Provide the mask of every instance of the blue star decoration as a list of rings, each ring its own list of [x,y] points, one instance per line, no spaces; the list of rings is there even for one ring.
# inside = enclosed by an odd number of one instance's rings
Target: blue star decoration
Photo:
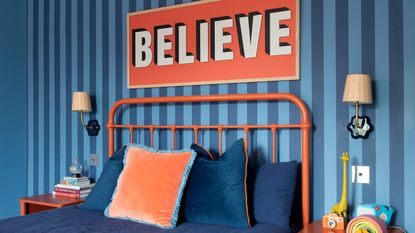
[[[351,133],[351,137],[355,139],[361,138],[363,139],[367,139],[369,135],[370,132],[373,131],[373,125],[372,125],[370,120],[369,117],[365,116],[359,116],[358,119],[358,123],[360,127],[358,127],[354,124],[356,123],[355,118],[357,117],[353,116],[351,119],[351,120],[347,126],[348,131]]]

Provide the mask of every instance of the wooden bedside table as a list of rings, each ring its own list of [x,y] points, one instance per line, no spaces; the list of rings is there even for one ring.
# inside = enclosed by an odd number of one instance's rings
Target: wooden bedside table
[[[322,225],[321,220],[319,220],[313,222],[299,232],[302,233],[343,233],[346,231],[339,230],[335,230],[326,228],[322,228]],[[404,232],[398,229],[393,229],[389,228],[388,231],[390,233],[402,233]]]
[[[55,196],[51,194],[44,194],[46,195],[42,195],[22,198],[19,199],[20,205],[20,215],[23,216],[25,215],[43,211],[45,210],[57,208],[61,208],[67,206],[74,205],[82,203],[85,199],[79,199],[67,197],[57,196]]]

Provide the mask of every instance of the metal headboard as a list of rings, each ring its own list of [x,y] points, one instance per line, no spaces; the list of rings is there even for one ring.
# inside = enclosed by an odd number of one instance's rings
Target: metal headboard
[[[309,154],[310,144],[310,134],[311,124],[309,114],[306,105],[301,99],[294,95],[287,93],[270,93],[266,94],[234,94],[216,95],[194,96],[155,97],[143,98],[130,98],[118,100],[111,108],[107,125],[108,131],[108,140],[110,157],[114,151],[115,137],[114,139],[115,129],[128,129],[130,133],[130,142],[132,142],[134,130],[142,129],[146,129],[150,131],[150,137],[151,147],[154,147],[154,129],[163,129],[170,130],[172,134],[172,140],[171,142],[172,148],[175,148],[175,133],[177,130],[192,129],[194,133],[194,139],[197,144],[198,141],[198,131],[209,129],[207,130],[217,129],[219,136],[219,153],[222,154],[222,135],[224,129],[243,129],[245,134],[245,147],[248,147],[248,137],[250,129],[267,129],[271,130],[272,136],[272,162],[276,163],[276,134],[278,129],[289,129],[296,128],[301,130],[302,162],[302,187],[302,222],[304,227],[308,225],[310,221],[309,186],[309,168],[310,158]],[[300,111],[301,115],[301,122],[294,124],[274,124],[252,125],[248,124],[240,125],[225,125],[221,124],[217,125],[155,125],[115,124],[115,117],[117,109],[124,105],[156,104],[161,103],[212,102],[225,102],[227,101],[288,101],[296,105]]]

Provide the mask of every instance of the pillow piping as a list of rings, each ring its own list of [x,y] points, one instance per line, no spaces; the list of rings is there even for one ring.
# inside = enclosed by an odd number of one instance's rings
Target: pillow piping
[[[126,217],[121,217],[116,219],[127,220],[143,224],[151,225],[156,226],[163,229],[171,229],[175,228],[177,223],[180,207],[181,200],[183,195],[185,185],[186,185],[189,174],[197,154],[194,150],[190,149],[172,150],[155,150],[155,149],[142,144],[129,143],[127,146],[124,153],[124,157],[123,162],[125,167],[127,153],[130,147],[139,147],[154,153],[174,153],[187,152],[191,152],[192,154],[186,167],[182,175],[182,180],[180,185],[178,194],[176,198],[175,208],[172,216],[170,222],[171,226],[164,226],[154,223],[139,220]],[[113,194],[111,198],[111,202],[107,207],[104,212],[104,216],[109,217],[109,209],[112,203],[112,201],[116,194],[118,190],[118,184],[122,173],[121,173],[117,180],[117,184]]]
[[[245,139],[244,142],[244,150],[246,159],[245,160],[245,173],[244,182],[245,200],[245,206],[247,221],[248,227],[250,228],[252,227],[250,221],[249,211],[248,206],[248,197],[247,182],[248,166],[248,162],[249,158],[248,156],[246,144]]]

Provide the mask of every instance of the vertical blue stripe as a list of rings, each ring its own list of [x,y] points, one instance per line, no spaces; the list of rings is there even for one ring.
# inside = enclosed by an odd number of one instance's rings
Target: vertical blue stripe
[[[28,155],[28,169],[27,178],[28,182],[27,187],[28,191],[27,195],[32,197],[33,193],[34,156],[34,104],[35,100],[34,91],[34,61],[37,59],[34,59],[34,47],[33,43],[34,39],[34,27],[33,22],[35,5],[34,7],[34,1],[28,1],[28,17],[27,21],[28,29],[28,41],[27,45],[28,49],[28,93],[27,97],[28,109]]]
[[[85,91],[84,86],[84,79],[87,79],[83,75],[84,68],[83,45],[83,25],[84,21],[83,12],[83,5],[82,0],[78,0],[76,8],[77,14],[77,20],[76,25],[77,35],[76,39],[78,43],[76,48],[77,52],[76,57],[77,55],[77,71],[76,75],[77,83],[77,90]],[[84,157],[87,158],[88,156],[84,154],[84,142],[86,138],[85,135],[86,131],[83,127],[78,127],[77,135],[77,139],[78,147],[77,154],[80,162],[85,168],[87,163],[84,163]]]
[[[279,160],[280,162],[284,162],[289,161],[290,151],[290,130],[286,129],[283,129],[278,131],[278,144],[279,146],[277,150],[279,155]],[[278,109],[278,123],[283,124],[288,124],[290,120],[289,109],[289,103],[287,102],[279,102],[277,103]],[[289,91],[289,85],[288,81],[280,81],[282,82],[278,82],[278,91],[282,93],[288,93]]]
[[[89,61],[90,69],[90,91],[92,98],[95,108],[91,115],[92,119],[97,119],[96,112],[98,111],[97,98],[96,71],[97,66],[96,65],[97,49],[96,40],[95,42],[97,32],[96,23],[96,0],[91,0],[90,3],[89,13],[89,17],[90,27],[89,25],[90,33],[90,37],[91,39],[89,43],[90,47],[90,57]],[[97,137],[90,140],[90,149],[91,153],[94,153],[100,156],[97,152]],[[97,166],[90,166],[89,169],[90,177],[97,178]]]
[[[257,142],[256,153],[257,157],[256,159],[256,163],[261,164],[267,163],[271,161],[270,158],[272,153],[269,149],[269,147],[267,143],[268,139],[269,129],[265,129],[267,130],[257,130]],[[259,101],[257,105],[257,123],[260,124],[268,124],[268,113],[267,102],[265,101]],[[257,92],[260,93],[267,93],[267,83],[265,82],[259,82],[257,88]]]
[[[375,38],[374,11],[374,0],[368,0],[362,2],[362,33],[362,56],[362,72],[371,75],[374,83],[376,83],[376,77],[373,77],[375,70]],[[370,176],[373,177],[376,173],[376,156],[375,152],[376,144],[376,134],[371,134],[369,138],[363,141],[362,150],[362,163],[365,165],[370,166]],[[376,198],[376,182],[369,182],[371,183],[363,186],[363,197],[362,199],[364,203],[371,203],[375,202]],[[375,105],[371,104],[369,105],[365,105],[362,113],[370,118],[373,125],[377,125],[376,118],[375,109]]]
[[[341,153],[349,151],[349,140],[350,134],[346,127],[349,121],[349,108],[348,104],[342,102],[345,81],[347,76],[349,67],[348,40],[348,1],[336,1],[336,72],[336,112],[337,124],[336,128],[337,134],[336,141],[337,149],[336,154],[338,157]],[[343,165],[341,162],[337,162],[337,170],[336,174],[337,180],[337,197],[340,197],[342,193],[343,175]]]
[[[54,58],[54,78],[55,84],[54,88],[55,96],[54,102],[55,102],[54,110],[55,116],[54,115],[55,121],[55,126],[53,126],[54,130],[55,130],[54,135],[55,135],[54,139],[55,147],[54,155],[55,161],[55,174],[54,183],[58,183],[61,178],[61,171],[60,167],[61,161],[60,157],[61,153],[60,152],[61,150],[60,127],[55,127],[56,125],[60,126],[61,124],[60,105],[61,101],[60,94],[60,87],[61,83],[60,74],[61,70],[60,61],[61,52],[60,45],[60,32],[61,28],[60,23],[60,1],[55,1],[55,6],[53,19],[54,25],[54,53],[55,51]]]
[[[96,104],[96,118],[100,123],[104,123],[103,112],[104,111],[103,106],[103,98],[98,99],[98,97],[102,97],[104,92],[103,91],[103,50],[105,47],[103,43],[103,22],[102,20],[103,16],[102,12],[103,8],[103,2],[98,0],[95,3],[95,21],[96,25],[95,36],[95,52],[96,60],[95,65],[96,65],[95,69],[96,73],[95,78],[96,76],[96,97],[97,95]],[[98,156],[100,156],[102,162],[106,159],[106,155],[104,155],[102,146],[104,141],[107,140],[104,135],[102,130],[96,138],[96,147],[97,145],[96,151]],[[96,175],[99,176],[103,167],[100,162],[96,169]],[[105,124],[102,125],[105,127]]]
[[[90,1],[78,1],[78,8],[82,3],[82,30],[82,40],[83,52],[82,57],[83,55],[83,62],[82,64],[83,70],[82,74],[83,80],[80,81],[83,82],[83,90],[89,92],[92,96],[91,90],[91,86],[90,84],[91,78],[89,74],[91,69],[90,60],[91,53],[90,48],[90,43],[91,39],[90,32],[90,19],[89,15],[90,9]],[[84,129],[82,132],[83,147],[82,149],[84,169],[86,173],[85,175],[90,175],[89,164],[89,154],[91,154],[91,143],[92,137],[88,136]],[[88,119],[92,119],[92,114],[88,114]],[[95,138],[92,139],[95,140]]]
[[[69,37],[71,45],[71,67],[70,65],[71,73],[69,79],[71,83],[71,92],[80,91],[78,88],[78,39],[77,41],[78,36],[78,32],[77,28],[78,18],[77,1],[71,1],[70,4],[71,10],[70,33],[71,33]],[[80,159],[79,148],[79,138],[80,136],[79,131],[82,130],[81,125],[79,118],[79,113],[75,112],[70,112],[71,122],[72,122],[71,133],[72,141],[71,139],[72,150],[70,155],[72,162],[76,157]],[[71,98],[67,99],[68,103],[67,108],[71,109],[70,108],[72,102]]]
[[[165,0],[158,0],[158,5],[154,6],[157,7],[163,7],[167,5],[167,1]],[[154,2],[156,2],[155,0]]]
[[[66,54],[65,52],[66,58],[65,70],[66,74],[66,80],[65,78],[66,86],[65,84],[66,92],[65,103],[62,107],[68,108],[71,106],[72,86],[72,81],[71,83],[72,75],[72,46],[70,38],[72,34],[71,27],[72,17],[72,13],[71,3],[68,1],[65,2],[66,14],[66,18],[65,23],[66,21],[65,30],[66,38],[67,38],[65,46]],[[67,140],[65,144],[66,148],[65,157],[66,155],[66,163],[65,167],[66,175],[69,175],[68,168],[70,166],[72,157],[72,145],[73,137],[71,136],[73,123],[74,119],[72,117],[72,113],[69,109],[66,112],[66,140]]]
[[[156,104],[151,106],[151,123],[157,125],[161,124],[160,119],[161,121],[160,114],[160,104]],[[160,149],[160,130],[155,130],[154,133],[154,148],[156,149]],[[156,97],[160,95],[160,89],[158,88],[154,88],[152,89],[151,90],[151,96]]]
[[[101,122],[105,123],[107,121],[110,107],[109,103],[110,99],[108,94],[110,89],[109,85],[110,59],[110,52],[109,50],[110,44],[109,11],[110,13],[109,4],[109,0],[104,0],[102,3],[102,36],[103,38],[102,43],[103,47],[102,58],[102,66],[103,70],[102,83],[102,112],[103,110],[102,117],[103,117]],[[108,156],[108,147],[107,143],[108,137],[108,130],[103,130],[101,134],[103,138],[102,149],[103,150],[102,155],[104,158],[101,160],[104,161]]]
[[[48,36],[48,44],[49,52],[48,56],[49,58],[48,63],[49,75],[48,73],[49,81],[49,95],[48,100],[49,110],[45,112],[48,116],[48,121],[45,123],[48,124],[48,136],[45,141],[49,147],[48,160],[44,160],[48,165],[48,170],[49,175],[46,177],[48,185],[45,186],[45,192],[50,192],[52,187],[55,183],[55,148],[56,144],[53,140],[56,138],[55,133],[55,108],[55,91],[56,93],[55,84],[55,76],[54,57],[55,53],[54,38],[55,33],[54,28],[54,22],[55,1],[49,1],[49,15],[47,24],[49,33],[45,32],[45,36]]]
[[[172,123],[175,124],[179,125],[183,125],[184,119],[183,112],[184,112],[182,103],[176,103],[175,106],[175,117]],[[177,149],[188,148],[190,144],[184,144],[183,141],[183,130],[179,130],[175,133],[176,139],[176,147]],[[183,96],[183,87],[176,87],[175,86],[173,95],[179,96]]]
[[[324,186],[328,188],[325,193],[325,203],[336,203],[338,198],[337,195],[337,181],[335,176],[337,168],[336,164],[340,163],[339,158],[337,154],[336,139],[335,135],[337,135],[336,130],[337,117],[336,112],[336,105],[337,100],[336,95],[336,29],[336,20],[335,16],[336,10],[336,1],[324,1],[324,18],[323,22],[324,28],[324,82],[323,86],[324,94],[324,120],[325,118],[324,127],[324,155],[326,155],[324,159],[324,178],[325,176]],[[331,207],[330,205],[325,205],[325,212],[329,212]]]
[[[163,125],[167,125],[167,104],[159,104],[159,113],[155,115],[153,115],[153,118],[159,118],[159,124]],[[159,144],[158,148],[163,149],[168,149],[170,144],[168,141],[168,136],[167,138],[168,132],[168,130],[162,129],[164,130],[159,130],[160,139],[159,140]],[[159,89],[159,94],[155,96],[167,96],[167,88],[163,87],[164,88],[152,88],[155,89]]]
[[[66,46],[66,19],[65,0],[60,0],[60,7],[59,11],[60,18],[59,22],[60,28],[59,35],[60,33],[60,59],[59,57],[60,65],[60,92],[59,90],[60,96],[60,106],[59,111],[60,109],[61,122],[67,122],[66,113]],[[67,142],[66,137],[67,133],[67,127],[63,126],[60,131],[60,161],[61,159],[60,168],[60,178],[67,174],[66,173],[67,168],[66,165],[66,152]]]
[[[311,113],[312,93],[312,39],[312,1],[302,1],[300,8],[301,11],[300,16],[300,31],[301,35],[300,44],[300,80],[301,98],[308,106]]]
[[[276,102],[272,101],[269,101],[266,103],[268,111],[267,118],[267,122],[270,124],[282,123],[283,122],[279,122],[278,115],[278,108]],[[277,93],[278,91],[278,83],[276,82],[269,82],[267,85],[267,92],[270,93]],[[272,161],[272,135],[271,131],[268,131],[268,138],[267,143],[268,141],[268,147],[271,152],[268,156],[268,160]],[[279,153],[278,155],[279,147],[279,141],[278,139],[274,142],[276,143],[276,147],[275,151],[276,155],[276,161],[280,160],[279,159]],[[277,130],[276,136],[278,136],[278,132]]]
[[[121,1],[117,1],[109,0],[108,3],[108,36],[107,34],[108,40],[108,48],[107,46],[108,54],[108,97],[109,95],[108,102],[108,112],[110,107],[114,104],[117,99],[116,92],[117,94],[117,71],[116,62],[121,60],[117,58],[116,39],[117,35],[116,12],[117,8],[116,7],[116,3]],[[117,149],[120,145],[119,138],[119,134],[122,130],[116,130],[114,141],[115,141],[115,146]],[[108,120],[108,117],[103,120],[106,121]]]
[[[146,9],[144,5],[145,4],[145,0],[130,0],[130,8],[133,4],[135,7],[134,6],[134,10],[129,11],[132,12],[140,10],[138,8],[142,9]],[[136,8],[137,6],[137,9],[135,9]]]
[[[414,142],[415,136],[415,123],[414,119],[415,113],[415,91],[415,44],[413,43],[415,40],[415,28],[412,23],[415,22],[415,1],[408,0],[404,0],[403,5],[403,13],[404,21],[403,25],[404,37],[404,84],[404,125],[405,129],[404,134],[404,169],[405,181],[404,185],[405,189],[405,197],[404,202],[406,206],[404,214],[405,216],[404,220],[406,228],[411,231],[415,230],[415,221],[412,220],[415,216],[415,199],[413,198],[415,194],[415,183],[411,178],[415,177],[415,169],[412,168],[415,163],[415,155],[414,157],[415,146]]]
[[[167,116],[166,123],[168,125],[172,125],[176,124],[176,107],[174,103],[169,103],[171,104],[167,104],[166,113],[166,118]],[[172,134],[171,130],[165,130],[167,137],[165,148],[174,150],[176,148],[172,148],[171,146],[172,138]],[[177,95],[174,87],[168,87],[166,91],[167,96],[173,96]],[[178,142],[181,140],[177,140],[178,138],[177,139],[176,137],[176,142]]]
[[[38,135],[39,140],[38,161],[38,192],[43,195],[44,191],[44,178],[45,168],[44,170],[45,152],[44,136],[45,122],[44,123],[45,116],[45,104],[44,106],[45,98],[45,92],[44,88],[45,80],[45,73],[43,63],[44,65],[44,41],[43,43],[44,37],[44,18],[42,17],[44,14],[44,0],[39,0],[39,18],[38,22],[39,26],[38,42],[38,58],[39,62],[38,67],[38,80],[39,94],[38,98],[39,105],[38,120],[39,124]]]
[[[117,74],[116,73],[116,60],[120,60],[119,59],[116,55],[116,35],[117,37],[116,28],[116,2],[120,2],[118,1],[114,1],[110,0],[109,2],[108,0],[108,36],[107,34],[108,40],[108,47],[107,47],[109,55],[108,59],[109,59],[108,63],[109,65],[108,70],[109,68],[109,105],[107,106],[111,106],[115,103],[116,99]]]
[[[183,124],[186,125],[191,125],[193,124],[192,119],[192,104],[190,103],[184,103],[183,110]],[[184,146],[188,145],[192,145],[190,144],[193,143],[193,130],[185,130],[184,133],[183,138],[183,142]],[[192,87],[190,86],[187,86],[183,87],[183,95],[186,96],[191,96],[192,94]]]
[[[45,91],[43,97],[44,102],[42,103],[44,107],[43,119],[44,123],[43,134],[44,153],[43,168],[43,181],[44,183],[42,189],[42,193],[49,193],[49,154],[50,152],[48,143],[49,135],[49,95],[50,95],[49,91]],[[42,61],[44,78],[44,90],[49,90],[49,40],[49,0],[45,0],[44,5],[43,33],[43,56],[44,60]]]
[[[128,121],[134,123],[141,125],[147,124],[151,124],[152,120],[151,119],[151,111],[147,109],[148,108],[142,105],[140,105],[136,107],[133,107],[134,111],[130,111],[133,113],[137,113],[132,117],[130,112],[131,121]],[[149,133],[148,130],[143,130],[139,131],[135,130],[133,134],[133,142],[138,142],[138,138],[135,137],[139,137],[140,143],[145,143],[146,145],[150,145],[149,134],[145,134],[145,133]],[[133,97],[141,98],[146,97],[151,97],[151,90],[149,89],[142,89],[137,91],[136,91],[134,96]],[[129,137],[130,136],[125,140],[128,141]],[[147,141],[143,140],[146,139]]]
[[[203,125],[210,125],[210,118],[205,116],[209,116],[210,104],[209,102],[202,102],[204,103],[200,103],[200,109],[201,114],[200,119],[200,124]],[[210,148],[211,144],[210,139],[211,130],[208,130],[204,129],[206,130],[201,130],[199,134],[199,142],[207,148]],[[209,95],[209,86],[205,85],[201,87],[201,95]]]
[[[249,141],[248,146],[248,151],[249,159],[252,159],[252,165],[256,163],[258,157],[257,152],[258,149],[257,144],[257,131],[258,130],[254,129],[249,131],[248,136]],[[247,113],[246,111],[247,119],[247,123],[251,125],[257,125],[257,117],[258,107],[257,105],[258,101],[248,101],[247,104]],[[247,83],[247,93],[257,93],[257,83]]]
[[[150,8],[158,8],[159,6],[159,0],[151,0],[150,3],[151,1]]]
[[[390,152],[393,157],[390,161],[391,181],[390,193],[392,206],[393,206],[400,211],[396,213],[395,225],[404,225],[404,218],[403,214],[406,208],[404,201],[404,192],[405,188],[404,183],[404,147],[403,143],[404,139],[403,135],[404,131],[404,121],[403,117],[404,113],[404,97],[403,93],[404,87],[404,78],[403,55],[404,51],[403,46],[403,0],[396,0],[394,1],[389,1],[389,47],[390,51],[389,56],[389,84],[390,102],[393,103],[390,107],[389,117],[390,125],[393,129],[390,133]]]
[[[201,123],[201,104],[199,103],[192,103],[192,121],[193,125],[200,125]],[[200,95],[201,93],[201,87],[199,86],[192,86],[192,95]],[[201,133],[199,132],[198,136],[199,140],[199,144],[201,141],[201,136],[200,138]],[[194,141],[194,136],[193,139],[192,141]]]
[[[219,123],[219,106],[217,102],[213,102],[209,103],[209,114],[208,114],[210,122],[211,125],[215,125]],[[219,141],[218,131],[216,130],[210,130],[209,140],[210,142],[210,147],[209,147],[212,152],[217,153],[219,152]],[[216,83],[215,85],[210,85],[209,88],[209,94],[211,95],[218,94],[219,92],[219,87]]]
[[[389,21],[388,0],[376,0],[375,3],[375,56],[376,68],[375,72],[376,80],[375,93],[379,93],[375,98],[377,124],[382,127],[376,127],[374,132],[376,135],[376,158],[376,183],[383,184],[376,186],[376,202],[383,203],[390,203],[390,169],[389,165],[390,161],[390,144],[384,142],[389,142],[390,129],[389,122],[389,108],[390,104],[389,99],[389,50],[387,49],[389,45]]]
[[[141,113],[141,119],[144,115],[144,125],[153,124],[155,123],[152,121],[152,110],[154,107],[150,104],[148,104],[144,106],[144,108],[139,109],[140,115]],[[144,134],[145,144],[150,146],[150,134],[149,130],[145,130]],[[151,91],[151,89],[144,89],[144,97],[150,97],[152,96]],[[141,122],[143,121],[139,120],[139,123],[143,123]],[[145,112],[142,112],[143,111]],[[141,134],[140,135],[141,137]]]
[[[219,105],[219,123],[224,125],[228,125],[228,102],[220,102]],[[227,138],[226,136],[227,132],[225,129],[223,133],[222,131],[222,153],[225,152],[227,143]],[[221,94],[227,94],[228,92],[228,85],[224,84],[220,84],[219,86],[218,93]]]
[[[225,148],[226,147],[230,145],[235,141],[237,140],[237,134],[235,130],[229,130],[226,132],[227,144],[225,144]],[[238,121],[238,117],[239,118],[237,114],[228,114],[228,124],[231,125],[236,125]],[[233,113],[237,112],[237,104],[235,101],[231,101],[229,102],[228,103],[228,113]],[[229,84],[228,87],[228,94],[236,94],[237,92],[237,84]]]
[[[349,73],[362,73],[362,44],[361,37],[362,39],[361,22],[361,0],[349,0],[349,66]],[[362,165],[362,140],[349,137],[350,165]],[[362,203],[362,184],[356,184],[348,188],[353,190],[348,193],[350,193],[349,198],[353,198],[352,203]],[[354,109],[353,104],[349,104],[349,117],[351,118],[355,113]],[[354,207],[352,204],[352,208]]]
[[[324,201],[325,191],[324,182],[321,177],[324,177],[324,119],[324,105],[320,104],[324,102],[324,92],[321,91],[321,87],[324,85],[323,74],[324,67],[323,60],[324,47],[323,38],[323,0],[315,0],[312,5],[312,14],[311,18],[312,24],[312,58],[312,109],[314,129],[312,137],[313,151],[312,150],[313,158],[313,198],[312,196],[313,204],[313,217],[322,216],[324,213]]]
[[[295,143],[290,143],[289,148],[290,153],[289,154],[289,160],[294,160],[301,161],[301,147],[297,145],[296,141],[297,142],[301,142],[301,131],[299,130],[289,130],[290,134],[289,137],[289,141]],[[298,107],[291,103],[289,103],[289,122],[293,124],[296,124],[301,122],[301,114],[299,110],[298,111]],[[301,87],[299,81],[290,81],[289,84],[289,92],[294,95],[300,97],[301,95]]]
[[[237,123],[238,125],[242,125],[247,123],[247,102],[245,101],[238,101],[237,104],[237,116],[238,114]],[[247,92],[247,83],[238,83],[237,86],[237,93],[240,94],[246,94]],[[245,138],[245,134],[243,130],[238,130],[237,135],[238,138]],[[233,143],[235,141],[229,141],[229,143]]]

